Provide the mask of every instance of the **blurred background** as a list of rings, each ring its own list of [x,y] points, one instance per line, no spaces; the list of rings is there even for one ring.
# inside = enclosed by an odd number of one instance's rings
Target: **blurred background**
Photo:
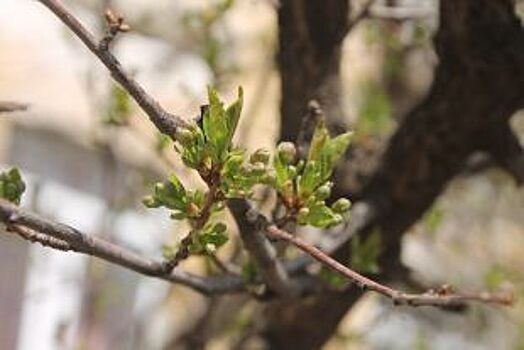
[[[113,83],[104,68],[50,12],[34,0],[1,0],[0,5],[0,99],[28,104],[29,110],[0,116],[0,169],[18,165],[29,183],[22,205],[94,235],[100,235],[150,256],[161,257],[163,244],[176,240],[187,229],[174,224],[163,210],[144,210],[139,201],[152,182],[174,170],[195,187],[201,185],[180,163],[169,142],[156,133],[125,93]],[[205,298],[192,291],[72,253],[58,252],[0,233],[0,349],[194,349],[205,338],[206,349],[258,349],[256,341],[244,342],[243,337],[255,328],[256,302],[245,297]],[[394,308],[387,300],[367,294],[346,317],[325,349],[524,349],[524,189],[516,187],[509,176],[497,169],[481,169],[456,177],[427,214],[405,237],[403,259],[424,281],[445,281],[467,290],[510,288],[520,299],[513,308],[474,306],[460,314],[430,309]],[[277,47],[277,1],[267,0],[153,0],[72,0],[64,3],[98,36],[104,35],[103,10],[109,6],[123,15],[133,30],[116,38],[113,50],[128,71],[169,110],[185,117],[195,117],[206,98],[206,85],[213,85],[230,101],[241,84],[247,98],[236,141],[247,149],[273,148],[279,132],[279,74],[274,60]],[[377,1],[369,19],[361,20],[344,40],[342,58],[342,102],[347,118],[344,122],[371,150],[380,149],[397,125],[398,119],[424,96],[431,83],[437,59],[430,40],[438,26],[438,0],[405,0],[401,1]],[[207,263],[193,257],[183,267],[203,274]],[[512,124],[524,141],[524,118],[523,114],[512,117]],[[365,153],[356,161],[373,168],[374,158]],[[365,2],[353,1],[356,14]]]

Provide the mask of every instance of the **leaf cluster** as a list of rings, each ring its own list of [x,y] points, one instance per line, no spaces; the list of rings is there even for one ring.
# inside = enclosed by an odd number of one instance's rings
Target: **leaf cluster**
[[[280,144],[277,153],[274,158],[274,165],[276,173],[276,180],[275,187],[289,211],[296,214],[297,222],[302,225],[309,225],[321,228],[325,228],[340,224],[343,220],[343,214],[349,210],[350,204],[348,200],[344,198],[339,199],[329,207],[325,201],[330,197],[333,183],[329,180],[339,159],[342,157],[350,143],[351,133],[345,133],[333,138],[329,134],[329,133],[322,119],[317,125],[311,143],[307,159],[295,162],[296,152],[293,144],[286,142]]]
[[[239,87],[237,99],[227,106],[223,103],[214,89],[208,88],[208,105],[202,107],[200,119],[187,128],[177,131],[175,147],[185,165],[197,171],[208,187],[207,191],[186,189],[178,177],[173,174],[166,181],[155,184],[153,193],[144,200],[145,205],[151,208],[164,207],[172,211],[171,217],[176,220],[188,220],[192,228],[192,237],[189,247],[191,253],[196,254],[213,251],[227,242],[227,227],[222,222],[214,223],[211,215],[224,209],[224,200],[231,198],[250,198],[256,185],[263,185],[275,188],[289,215],[300,224],[324,228],[341,223],[350,206],[349,200],[343,198],[330,205],[325,202],[330,196],[333,184],[329,180],[336,164],[348,147],[350,140],[350,133],[331,138],[323,121],[317,125],[307,159],[297,161],[295,144],[288,142],[281,143],[272,159],[269,151],[262,149],[257,150],[251,154],[233,146],[233,137],[239,121],[243,104],[243,91]]]

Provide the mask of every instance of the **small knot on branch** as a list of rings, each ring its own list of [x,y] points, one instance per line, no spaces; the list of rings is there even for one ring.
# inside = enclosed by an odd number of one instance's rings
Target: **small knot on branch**
[[[104,17],[106,21],[107,26],[106,33],[104,37],[100,42],[99,47],[102,50],[108,50],[110,44],[115,38],[119,33],[124,33],[130,31],[130,26],[124,21],[124,17],[119,14],[115,14],[111,9],[107,8],[104,13]]]

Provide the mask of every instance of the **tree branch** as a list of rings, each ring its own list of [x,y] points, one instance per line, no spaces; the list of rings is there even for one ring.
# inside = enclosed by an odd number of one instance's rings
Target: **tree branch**
[[[73,251],[102,259],[148,276],[157,277],[167,281],[183,285],[207,295],[215,294],[238,293],[245,290],[243,280],[237,276],[225,275],[218,277],[199,277],[185,272],[177,271],[165,273],[164,264],[143,257],[132,251],[100,238],[83,233],[69,226],[51,221],[24,210],[5,200],[0,199],[0,221],[4,222],[8,228],[12,228],[19,236],[33,242],[37,242],[56,249]]]
[[[25,104],[5,101],[0,101],[0,113],[22,111],[26,110],[29,107]]]
[[[228,206],[236,221],[239,229],[240,236],[246,249],[249,253],[260,272],[263,280],[272,291],[284,296],[291,296],[296,295],[298,291],[295,285],[291,283],[287,271],[277,257],[276,250],[264,235],[264,229],[267,224],[266,217],[255,211],[247,200],[239,199],[232,199],[228,201]]]
[[[113,79],[119,83],[132,97],[149,117],[152,123],[156,126],[158,130],[174,139],[178,127],[188,127],[189,123],[179,116],[174,115],[168,112],[153,98],[146,92],[140,84],[124,72],[123,68],[117,58],[109,51],[104,43],[99,44],[95,38],[82,24],[79,20],[64,7],[60,1],[54,0],[38,0],[56,15],[66,26],[70,28],[92,53],[97,56],[110,72]]]
[[[332,269],[348,278],[355,283],[361,288],[373,291],[383,295],[393,300],[396,305],[425,306],[453,307],[462,306],[464,303],[473,301],[503,305],[511,305],[514,301],[513,296],[505,293],[493,294],[488,293],[472,294],[456,294],[451,292],[448,287],[435,291],[432,290],[422,294],[412,294],[399,291],[370,279],[343,265],[319,249],[307,243],[274,225],[269,225],[266,229],[267,235],[272,239],[286,241],[311,256],[322,264]]]

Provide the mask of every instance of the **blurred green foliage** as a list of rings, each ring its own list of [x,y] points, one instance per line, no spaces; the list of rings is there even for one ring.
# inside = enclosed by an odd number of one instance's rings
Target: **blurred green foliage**
[[[382,251],[383,246],[380,231],[376,230],[363,241],[360,236],[356,236],[351,239],[351,267],[361,273],[378,274],[380,271],[378,259]]]

